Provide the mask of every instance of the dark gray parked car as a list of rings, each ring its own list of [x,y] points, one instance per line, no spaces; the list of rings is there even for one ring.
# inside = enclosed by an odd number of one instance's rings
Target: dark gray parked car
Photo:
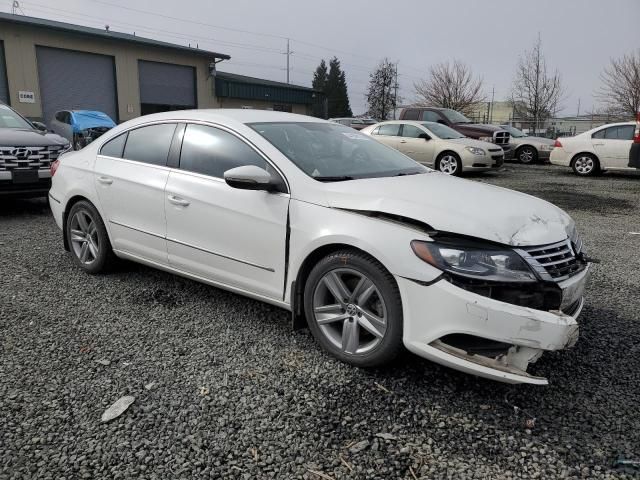
[[[525,164],[535,163],[539,161],[548,161],[555,142],[551,139],[542,137],[530,136],[518,129],[508,125],[500,125],[500,127],[506,130],[510,133],[510,144],[514,152],[513,158]]]
[[[31,197],[46,196],[51,184],[51,164],[63,153],[71,149],[70,142],[56,134],[48,133],[43,125],[37,122],[31,122],[7,105],[0,103],[0,196],[4,195],[27,196]]]

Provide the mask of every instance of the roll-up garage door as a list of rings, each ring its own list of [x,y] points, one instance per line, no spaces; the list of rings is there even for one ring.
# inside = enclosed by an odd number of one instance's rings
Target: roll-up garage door
[[[141,113],[146,114],[172,110],[196,108],[195,68],[194,67],[138,60]]]
[[[49,122],[56,111],[78,109],[95,110],[104,112],[117,122],[117,101],[114,58],[110,56],[38,46],[36,47],[39,81],[44,121]]]
[[[0,41],[0,102],[7,104],[9,103],[9,95],[7,82],[6,63],[4,51],[4,45],[2,41]]]

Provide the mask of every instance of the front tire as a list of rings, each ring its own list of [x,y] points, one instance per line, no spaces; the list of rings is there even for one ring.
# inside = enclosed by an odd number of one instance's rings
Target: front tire
[[[580,154],[574,158],[571,165],[573,170],[577,175],[582,176],[591,176],[599,173],[600,169],[599,163],[597,158],[590,154]]]
[[[456,154],[452,152],[443,152],[438,158],[436,162],[436,170],[446,174],[454,176],[458,176],[462,174],[463,169],[462,164],[460,157]]]
[[[538,158],[538,152],[534,147],[530,146],[525,146],[518,149],[516,153],[516,157],[520,163],[525,164],[532,164],[537,162]]]
[[[304,305],[309,327],[317,343],[326,351],[341,361],[360,367],[372,367],[388,363],[396,357],[402,347],[403,316],[401,299],[395,279],[381,264],[368,255],[354,250],[344,250],[327,255],[313,268],[306,282],[304,293]]]
[[[86,272],[90,274],[96,274],[108,270],[113,264],[115,259],[105,226],[97,210],[90,202],[83,200],[73,205],[67,217],[65,227],[71,254],[76,264]]]

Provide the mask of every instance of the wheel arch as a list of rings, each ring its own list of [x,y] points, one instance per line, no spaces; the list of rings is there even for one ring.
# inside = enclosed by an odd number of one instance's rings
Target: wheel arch
[[[569,166],[573,168],[574,163],[579,156],[584,155],[588,155],[594,158],[596,162],[596,170],[598,171],[602,170],[602,164],[597,154],[591,151],[587,150],[582,150],[572,156],[570,161]]]
[[[307,320],[304,313],[303,296],[307,280],[313,268],[321,259],[330,254],[342,250],[353,250],[371,257],[389,272],[389,270],[386,265],[381,260],[371,253],[353,244],[337,242],[322,245],[309,252],[301,263],[291,284],[290,293],[290,301],[292,316],[292,329],[297,330],[307,327]]]
[[[66,251],[70,251],[70,247],[68,238],[66,225],[69,212],[73,206],[77,203],[81,201],[86,201],[92,205],[100,215],[102,215],[95,203],[91,201],[88,197],[81,194],[75,194],[68,199],[65,205],[62,216],[63,245]],[[110,240],[111,242],[110,234],[109,230],[105,222],[105,227]],[[104,218],[103,221],[104,224]]]

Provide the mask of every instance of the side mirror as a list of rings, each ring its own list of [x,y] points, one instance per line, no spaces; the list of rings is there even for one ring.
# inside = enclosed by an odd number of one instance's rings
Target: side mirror
[[[239,189],[254,190],[272,191],[277,188],[274,180],[271,175],[265,170],[254,165],[246,165],[227,170],[224,174],[225,182],[231,187]]]
[[[47,131],[47,127],[44,123],[37,121],[31,121],[31,124],[37,129],[41,131]]]
[[[427,141],[431,139],[430,138],[428,134],[424,133],[420,133],[418,137],[419,138],[423,139]]]

